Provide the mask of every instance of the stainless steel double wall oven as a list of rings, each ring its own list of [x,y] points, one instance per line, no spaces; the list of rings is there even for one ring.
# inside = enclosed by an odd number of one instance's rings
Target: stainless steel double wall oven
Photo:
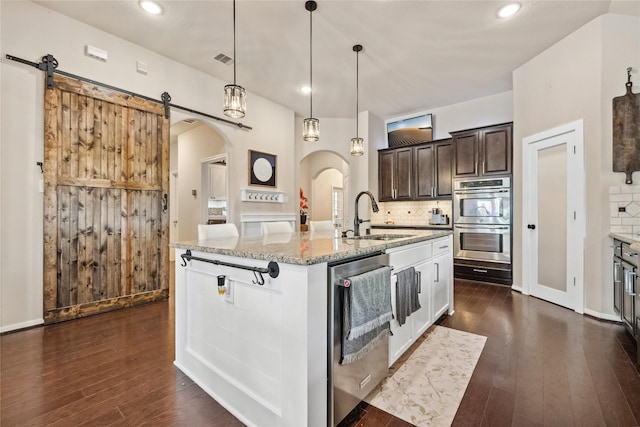
[[[511,196],[511,182],[510,177],[494,177],[486,179],[467,179],[454,181],[453,217],[454,221],[454,252],[456,276],[463,278],[479,278],[504,284],[511,284],[511,239],[512,235]]]

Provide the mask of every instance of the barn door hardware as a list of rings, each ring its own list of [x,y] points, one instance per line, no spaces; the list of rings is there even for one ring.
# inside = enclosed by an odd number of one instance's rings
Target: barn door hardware
[[[22,63],[33,67],[43,71],[46,71],[47,75],[47,89],[54,89],[53,74],[58,65],[58,61],[50,54],[43,56],[41,62],[37,63],[20,58],[12,56],[7,54],[6,57],[7,59]]]
[[[161,96],[161,100],[156,99],[107,84],[95,81],[87,78],[62,71],[57,69],[58,65],[58,61],[53,56],[49,54],[43,57],[42,62],[37,63],[20,58],[7,54],[6,59],[12,60],[47,72],[47,89],[54,89],[53,78],[53,74],[59,74],[74,79],[90,83],[109,89],[121,92],[125,94],[143,99],[149,101],[163,104],[165,109],[165,118],[169,119],[170,113],[169,108],[175,108],[219,121],[246,130],[252,130],[252,127],[246,125],[205,113],[189,108],[170,103],[171,97],[167,91],[163,92]]]

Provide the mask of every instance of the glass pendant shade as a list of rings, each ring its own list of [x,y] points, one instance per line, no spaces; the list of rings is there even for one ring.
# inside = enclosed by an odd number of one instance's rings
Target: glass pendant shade
[[[303,126],[303,140],[309,142],[317,142],[319,139],[319,121],[317,118],[313,118],[313,80],[312,76],[313,64],[312,36],[313,32],[312,17],[313,11],[317,10],[317,3],[313,0],[309,0],[305,2],[305,9],[310,12],[309,15],[310,23],[309,42],[310,78],[309,85],[310,89],[309,93],[310,97],[310,117],[304,119]]]
[[[351,145],[350,154],[353,156],[362,156],[364,153],[364,142],[363,138],[356,137],[351,139]]]
[[[316,118],[305,118],[303,125],[303,140],[310,142],[315,142],[319,140],[319,120]]]
[[[224,91],[223,110],[225,115],[232,118],[241,118],[245,116],[246,108],[246,92],[243,87],[233,84],[229,84],[224,87]]]
[[[223,111],[226,116],[236,119],[244,117],[246,112],[246,92],[244,88],[236,84],[236,39],[235,35],[236,31],[236,2],[233,0],[233,84],[226,85],[224,88],[223,105]]]
[[[356,118],[356,137],[351,139],[350,152],[351,156],[362,156],[364,153],[364,140],[358,136],[359,126],[358,115],[359,107],[358,109],[359,99],[359,69],[358,56],[359,52],[363,49],[361,45],[357,44],[353,46],[353,51],[356,52]]]

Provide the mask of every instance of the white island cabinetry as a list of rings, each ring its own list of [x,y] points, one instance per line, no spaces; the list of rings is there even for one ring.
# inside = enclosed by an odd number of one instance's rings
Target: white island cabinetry
[[[406,322],[401,326],[396,317],[391,322],[391,330],[393,335],[389,337],[389,367],[445,312],[453,313],[453,283],[452,236],[447,237],[388,250],[390,262],[394,269],[395,274],[407,268],[414,267],[416,271],[419,284],[419,300],[421,308],[406,318]],[[394,273],[391,284],[392,290],[392,303],[395,311],[396,277]]]
[[[299,233],[181,242],[171,244],[176,250],[175,310],[176,366],[238,419],[249,426],[326,426],[328,417],[328,387],[330,383],[328,367],[328,264],[418,246],[431,248],[431,242],[449,236],[450,232],[418,231],[411,235],[402,235],[398,238],[366,239],[334,239],[332,233]],[[423,275],[423,294],[420,300],[426,311],[412,314],[413,322],[421,321],[416,330],[424,330],[433,321],[430,300],[433,263],[430,252],[420,251],[413,252],[412,262]],[[270,265],[277,265],[277,269],[260,274],[253,269],[265,269]],[[219,279],[224,286],[219,294]]]

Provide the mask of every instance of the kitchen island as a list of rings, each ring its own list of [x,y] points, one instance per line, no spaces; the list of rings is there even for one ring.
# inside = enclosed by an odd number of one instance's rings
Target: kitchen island
[[[403,232],[403,237],[378,232],[379,236],[356,238],[334,238],[332,232],[280,234],[252,237],[216,239],[171,243],[176,249],[175,332],[176,336],[175,365],[222,405],[247,425],[282,426],[327,425],[327,355],[328,295],[327,274],[328,264],[353,258],[417,248],[426,262],[432,255],[432,244],[446,242],[450,249],[451,231],[434,231],[411,230]],[[452,277],[446,290],[448,312],[453,313]],[[452,254],[449,250],[447,257],[452,265]]]

